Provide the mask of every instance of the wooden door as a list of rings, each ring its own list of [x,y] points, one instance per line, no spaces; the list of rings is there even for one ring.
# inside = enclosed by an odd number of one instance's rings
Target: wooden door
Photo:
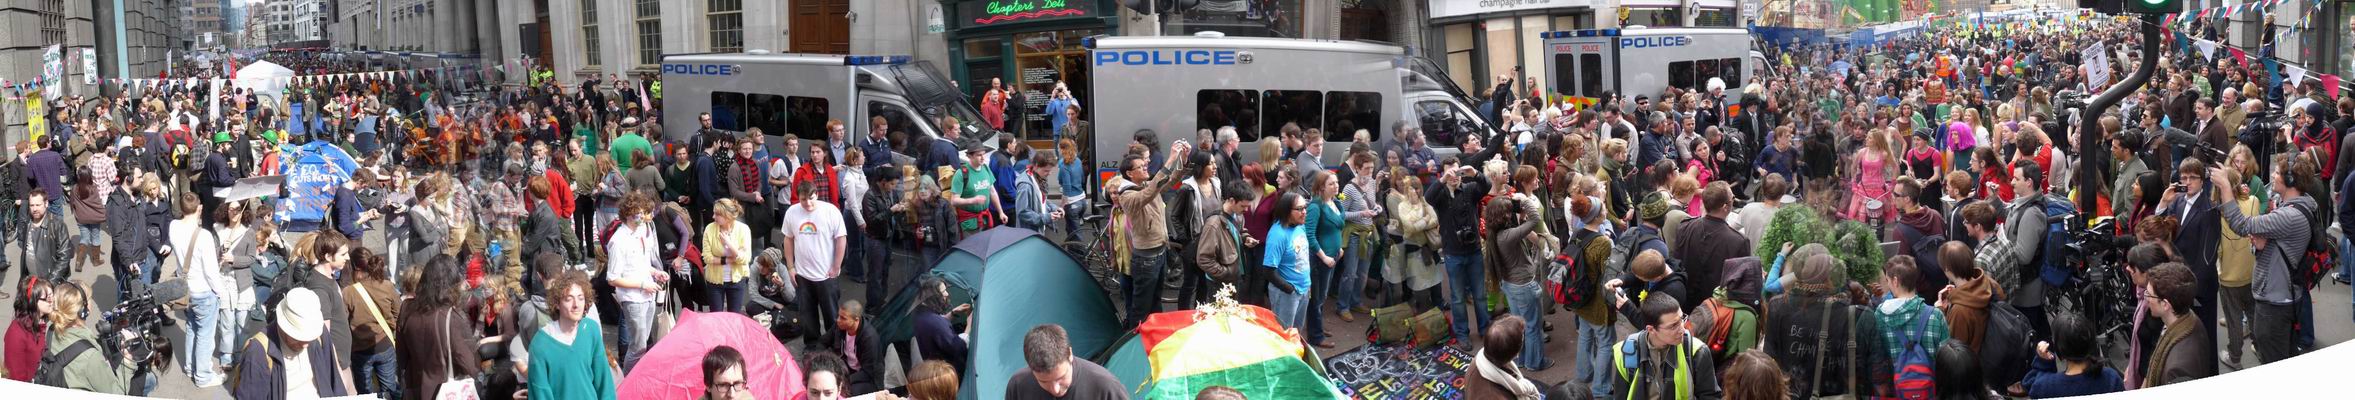
[[[845,54],[850,53],[849,38],[849,22],[845,17],[849,10],[849,0],[795,0],[790,6],[792,13],[790,23],[790,51],[797,53]]]

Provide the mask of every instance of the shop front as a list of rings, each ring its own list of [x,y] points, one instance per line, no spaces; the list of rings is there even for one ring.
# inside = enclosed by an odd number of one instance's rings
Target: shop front
[[[1494,88],[1498,77],[1512,77],[1518,82],[1536,78],[1538,87],[1551,88],[1554,83],[1540,76],[1545,69],[1543,43],[1539,35],[1545,32],[1596,28],[1596,7],[1603,6],[1602,0],[1531,0],[1509,1],[1477,0],[1431,0],[1429,33],[1436,36],[1424,40],[1434,52],[1429,56],[1443,65],[1456,84],[1477,96]],[[1524,84],[1515,84],[1514,91],[1527,98],[1532,91]]]
[[[1081,118],[1091,115],[1093,103],[1084,38],[1118,31],[1117,4],[1112,0],[945,0],[949,29],[947,36],[954,78],[973,102],[979,106],[994,79],[1016,93],[1004,106],[1005,123],[1001,129],[1026,140],[1043,141],[1053,138],[1047,106],[1057,84],[1062,83],[1082,108]]]

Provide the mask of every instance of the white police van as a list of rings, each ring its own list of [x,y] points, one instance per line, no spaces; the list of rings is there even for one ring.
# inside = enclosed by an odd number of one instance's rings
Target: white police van
[[[883,116],[894,130],[906,131],[913,138],[923,136],[941,137],[944,127],[935,126],[938,115],[955,116],[966,137],[996,134],[980,123],[979,112],[928,62],[911,62],[909,56],[774,54],[761,49],[738,53],[666,55],[661,70],[665,86],[664,137],[685,143],[699,130],[698,114],[710,112],[715,129],[741,132],[757,127],[767,136],[793,136],[808,140],[827,140],[826,122],[842,120],[852,136],[866,134],[869,117]],[[779,154],[783,140],[767,140],[773,154]]]
[[[1730,94],[1753,80],[1765,61],[1753,49],[1753,42],[1748,30],[1735,28],[1657,28],[1632,27],[1624,29],[1599,29],[1547,32],[1540,35],[1545,45],[1548,92],[1557,94],[1558,100],[1584,107],[1595,105],[1607,92],[1629,100],[1638,95],[1658,97],[1668,88],[1703,89],[1711,78],[1722,78]]]
[[[1404,48],[1375,42],[1232,37],[1205,31],[1192,37],[1097,37],[1087,41],[1097,110],[1091,155],[1099,167],[1120,159],[1136,131],[1151,129],[1164,144],[1195,136],[1196,130],[1235,126],[1243,143],[1279,139],[1280,128],[1288,124],[1323,130],[1326,166],[1339,167],[1354,131],[1364,129],[1378,142],[1388,142],[1397,123],[1422,127],[1430,144],[1441,153],[1450,153],[1456,138],[1475,132],[1492,132],[1488,124],[1476,117],[1464,94],[1433,62],[1408,55]],[[1245,145],[1239,157],[1256,158],[1256,145]]]

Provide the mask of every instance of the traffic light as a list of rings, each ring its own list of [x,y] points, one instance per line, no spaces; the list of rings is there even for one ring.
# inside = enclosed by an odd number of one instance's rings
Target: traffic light
[[[2123,0],[2127,5],[2125,10],[2132,13],[2145,14],[2160,14],[2179,13],[2183,11],[2182,5],[2180,0]]]

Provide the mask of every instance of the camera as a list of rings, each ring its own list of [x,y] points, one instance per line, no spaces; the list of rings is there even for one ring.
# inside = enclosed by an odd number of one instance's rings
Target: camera
[[[163,329],[175,324],[153,292],[148,292],[124,299],[115,307],[104,312],[96,328],[100,342],[110,354],[128,353],[129,359],[123,361],[152,367],[167,364],[172,353],[172,342]]]

